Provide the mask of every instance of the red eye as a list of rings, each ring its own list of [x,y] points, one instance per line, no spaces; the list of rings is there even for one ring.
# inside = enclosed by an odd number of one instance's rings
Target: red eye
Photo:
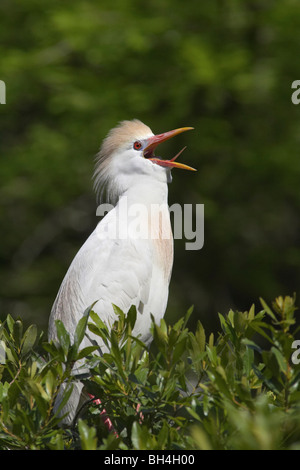
[[[139,141],[135,141],[133,145],[133,148],[136,150],[140,150],[142,146],[141,142]]]

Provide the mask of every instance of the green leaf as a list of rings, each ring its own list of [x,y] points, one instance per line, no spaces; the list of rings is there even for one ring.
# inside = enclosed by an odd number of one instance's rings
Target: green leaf
[[[200,422],[201,422],[201,419],[198,414],[194,409],[190,407],[186,407],[186,411],[195,419]]]
[[[59,405],[56,410],[56,416],[58,416],[63,409],[64,407],[67,403],[70,397],[73,390],[73,384],[67,384],[65,381],[61,386],[62,390],[63,388],[63,393],[61,393],[61,400],[59,403]]]
[[[132,331],[135,325],[137,316],[137,311],[136,306],[132,305],[127,314],[128,323],[129,323],[131,330]]]
[[[250,326],[251,328],[262,336],[266,339],[272,344],[274,344],[274,342],[272,338],[267,334],[263,328],[264,327],[267,325],[263,322],[255,323],[257,322],[253,321]]]
[[[214,333],[211,333],[209,337],[208,344],[209,348],[212,349],[214,345]]]
[[[277,318],[276,317],[270,308],[264,300],[264,299],[260,297],[260,301],[262,306],[267,314],[276,322],[277,322]]]
[[[245,352],[243,356],[243,361],[244,373],[245,373],[247,377],[249,377],[251,373],[253,364],[254,362],[254,352],[253,348],[248,347]]]
[[[146,426],[142,426],[140,425],[135,421],[132,426],[131,435],[131,439],[133,444],[133,448],[136,450],[146,450],[148,447],[148,441],[152,440],[150,435]]]
[[[89,355],[93,352],[99,349],[99,347],[95,345],[96,346],[90,346],[86,347],[79,351],[79,352],[76,359],[78,360],[87,357]]]
[[[13,334],[13,330],[15,321],[14,320],[10,314],[8,314],[6,318],[6,322],[8,326],[10,333]]]
[[[81,441],[82,449],[85,450],[96,450],[97,448],[97,442],[96,431],[95,427],[89,427],[86,422],[81,419],[79,419],[78,424],[79,433]]]
[[[246,320],[245,315],[241,312],[238,311],[234,312],[234,328],[237,333],[241,333],[245,331],[246,325]]]
[[[161,352],[165,352],[166,350],[167,345],[168,341],[167,330],[165,322],[162,319],[159,327],[156,323],[153,324],[154,330],[154,340],[156,343]]]
[[[90,311],[90,316],[91,320],[95,323],[88,323],[88,327],[91,332],[100,337],[101,337],[105,345],[108,346],[109,334],[108,327],[94,311]]]
[[[21,321],[20,320],[16,320],[13,325],[13,336],[15,343],[18,348],[21,346],[22,335],[23,331],[23,325]]]
[[[185,328],[188,322],[188,321],[194,310],[194,306],[192,305],[187,311],[184,317],[184,321],[182,327],[183,328]]]
[[[252,304],[252,305],[248,313],[248,320],[252,321],[253,319],[254,321],[255,315],[255,304]]]
[[[258,378],[271,390],[274,392],[272,393],[278,394],[279,392],[278,388],[275,385],[272,381],[268,379],[265,375],[257,366],[253,364],[253,369]]]
[[[70,346],[70,336],[61,320],[55,320],[57,335],[59,342],[64,352],[64,353],[66,357]]]
[[[279,366],[280,370],[285,374],[287,374],[288,370],[288,365],[284,357],[279,350],[275,347],[271,347],[271,350],[275,356]]]
[[[173,352],[173,362],[176,364],[182,356],[186,350],[187,349],[186,346],[187,343],[186,338],[185,339],[176,343],[175,344]]]
[[[118,368],[118,371],[126,381],[126,377],[124,373],[122,359],[120,350],[119,346],[118,337],[116,331],[112,330],[111,333],[111,354],[113,357],[115,361]]]
[[[76,327],[74,337],[74,345],[75,351],[77,354],[80,345],[84,337],[86,330],[90,313],[91,312],[93,307],[96,303],[95,301],[91,306],[84,311],[83,316],[79,321]]]
[[[195,336],[198,343],[200,352],[204,352],[205,351],[206,341],[206,337],[204,328],[201,322],[198,319],[197,326]]]
[[[253,341],[248,339],[249,338],[243,338],[242,340],[242,344],[246,345],[247,347],[257,351],[257,352],[262,353],[262,349]]]
[[[21,350],[22,355],[26,355],[34,346],[37,338],[37,329],[36,325],[33,325],[29,326],[24,335],[22,339],[22,343]]]

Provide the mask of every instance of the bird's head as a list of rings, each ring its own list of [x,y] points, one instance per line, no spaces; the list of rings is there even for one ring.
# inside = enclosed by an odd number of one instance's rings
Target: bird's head
[[[96,159],[96,164],[94,176],[94,186],[97,194],[102,200],[105,193],[107,203],[108,202],[115,204],[121,194],[134,184],[149,181],[149,178],[155,181],[166,183],[171,181],[170,171],[174,168],[178,168],[195,171],[195,169],[182,163],[175,161],[182,151],[170,160],[165,160],[155,155],[156,147],[161,143],[185,131],[192,129],[192,127],[184,127],[160,134],[154,135],[150,128],[137,119],[129,121],[123,121],[116,127],[112,129],[104,140]]]

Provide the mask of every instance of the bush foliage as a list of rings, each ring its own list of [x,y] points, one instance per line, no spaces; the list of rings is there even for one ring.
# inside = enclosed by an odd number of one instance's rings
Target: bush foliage
[[[162,320],[160,325],[152,324],[153,342],[149,350],[139,339],[130,335],[137,315],[133,307],[126,316],[115,306],[119,318],[110,331],[91,309],[87,310],[78,324],[73,343],[61,322],[57,322],[58,342],[47,342],[33,324],[24,331],[22,320],[8,316],[0,326],[1,364],[0,401],[0,449],[125,449],[137,450],[180,449],[300,449],[300,443],[300,371],[295,340],[299,329],[295,322],[295,297],[277,297],[271,308],[261,299],[262,310],[256,313],[253,305],[247,312],[231,311],[226,315],[219,315],[221,329],[217,336],[207,334],[199,321],[195,332],[190,331],[187,325],[192,309],[172,327]],[[71,373],[74,361],[83,359],[91,372],[84,380],[87,391],[102,401],[98,406],[91,400],[82,406],[71,427],[63,427],[58,413],[54,414],[53,407],[60,386],[64,381],[69,384],[60,410],[69,398],[74,378]],[[95,346],[81,349],[80,345],[87,329],[96,334],[109,346],[110,353],[100,354]],[[101,412],[105,409],[115,429],[110,432],[104,425]]]

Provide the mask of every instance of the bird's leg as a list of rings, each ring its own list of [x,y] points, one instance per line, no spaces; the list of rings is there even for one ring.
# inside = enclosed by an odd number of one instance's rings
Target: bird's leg
[[[103,409],[100,414],[102,420],[105,426],[108,430],[108,431],[113,432],[116,437],[120,437],[119,436],[112,423],[112,422],[108,416],[106,411],[107,410]],[[99,406],[103,404],[102,403],[100,399],[89,393],[88,394],[88,395],[95,405]],[[136,407],[136,412],[139,413],[139,423],[142,424],[144,417],[144,416],[141,411],[140,413],[139,411],[141,407],[140,403],[138,403]]]
[[[141,411],[140,413],[139,410],[141,406],[140,403],[138,403],[136,409],[137,413],[139,412],[140,420],[139,418],[139,423],[142,424],[144,417],[144,416]]]
[[[113,432],[116,437],[119,437],[118,434],[113,425],[112,422],[108,416],[106,411],[107,410],[103,409],[100,414],[102,420],[105,426],[108,430],[108,431]],[[102,403],[100,399],[99,398],[95,399],[95,396],[89,393],[88,394],[89,396],[95,405],[101,405]]]

